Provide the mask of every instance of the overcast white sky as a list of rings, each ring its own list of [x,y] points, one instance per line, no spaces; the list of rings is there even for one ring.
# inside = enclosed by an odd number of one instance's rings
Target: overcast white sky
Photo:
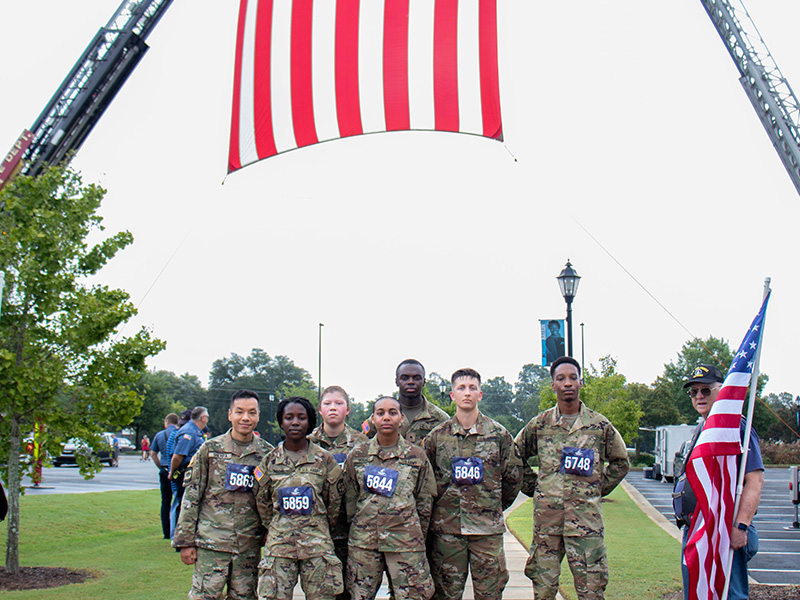
[[[766,391],[800,393],[795,377],[798,281],[797,246],[800,200],[738,81],[736,70],[699,0],[538,1],[500,0],[500,73],[505,142],[441,133],[395,133],[331,142],[269,159],[226,177],[237,1],[176,0],[148,40],[151,49],[78,154],[73,166],[109,190],[102,209],[108,233],[129,229],[136,241],[102,272],[102,282],[128,290],[141,311],[126,333],[144,324],[169,345],[150,366],[198,376],[205,383],[212,362],[233,352],[246,355],[254,347],[289,356],[317,379],[318,323],[324,322],[322,384],[340,384],[361,402],[394,390],[393,369],[403,358],[416,357],[430,370],[448,375],[458,367],[473,366],[486,378],[503,375],[513,384],[522,364],[540,362],[538,318],[564,318],[565,306],[555,279],[569,257],[582,279],[574,304],[576,355],[580,357],[580,322],[585,323],[587,364],[611,354],[630,381],[651,383],[690,337],[588,234],[598,241],[696,336],[723,336],[735,349],[760,305],[764,277],[772,277],[773,297],[769,308],[761,365],[771,379]],[[0,113],[0,153],[8,150],[24,127],[29,128],[87,44],[118,7],[118,0],[30,0],[4,3],[0,13],[0,53],[4,63]],[[800,3],[795,0],[747,0],[747,6],[784,74],[800,91]]]

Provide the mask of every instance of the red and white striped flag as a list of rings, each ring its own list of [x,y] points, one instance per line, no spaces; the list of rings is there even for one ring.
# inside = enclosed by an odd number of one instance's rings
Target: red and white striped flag
[[[499,92],[497,41],[497,0],[241,0],[238,27],[228,173],[281,152],[328,140],[369,133],[405,130],[430,130],[468,133],[502,140]]]
[[[697,497],[697,506],[693,515],[684,557],[689,573],[689,600],[721,600],[729,573],[730,533],[733,521],[737,480],[737,458],[742,452],[740,437],[743,404],[751,381],[766,309],[770,294],[765,297],[761,308],[741,344],[690,457],[686,469],[687,479]]]

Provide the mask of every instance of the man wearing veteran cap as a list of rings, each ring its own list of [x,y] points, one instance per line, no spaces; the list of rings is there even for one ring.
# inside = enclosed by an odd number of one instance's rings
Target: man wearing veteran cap
[[[758,507],[763,480],[764,468],[759,445],[759,439],[755,429],[751,427],[749,449],[746,463],[744,483],[738,512],[734,517],[733,528],[730,535],[731,546],[734,550],[729,589],[728,600],[740,600],[749,598],[747,563],[758,551],[758,536],[752,522]],[[684,385],[695,409],[700,415],[701,421],[685,454],[683,471],[676,480],[673,496],[675,513],[679,526],[683,527],[682,558],[682,569],[684,598],[688,600],[689,575],[683,554],[687,543],[691,520],[696,504],[696,498],[686,478],[685,466],[725,379],[719,368],[708,364],[700,364],[691,373]],[[742,417],[740,425],[740,438],[744,442],[746,421]],[[737,461],[737,471],[740,466],[741,455]]]

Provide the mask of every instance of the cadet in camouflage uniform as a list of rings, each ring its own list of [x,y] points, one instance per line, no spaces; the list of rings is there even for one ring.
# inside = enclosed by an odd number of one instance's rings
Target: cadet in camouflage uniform
[[[180,549],[181,560],[188,565],[194,564],[194,573],[189,600],[215,600],[223,597],[226,584],[228,599],[235,600],[254,600],[256,591],[256,569],[258,564],[262,539],[265,531],[258,513],[252,489],[254,469],[273,446],[253,434],[259,419],[259,407],[257,393],[240,389],[232,395],[228,416],[232,426],[231,430],[204,443],[193,457],[185,476],[185,488],[180,516],[172,542],[173,546]]]
[[[516,441],[526,467],[522,492],[534,499],[533,543],[524,574],[533,580],[534,597],[538,600],[551,600],[556,597],[561,564],[565,553],[574,578],[577,595],[580,600],[603,600],[608,577],[600,498],[610,493],[622,480],[630,468],[624,441],[608,419],[584,406],[578,397],[581,386],[580,365],[571,357],[560,357],[551,366],[552,388],[556,393],[557,405],[533,418],[517,436]],[[536,455],[539,461],[538,477],[527,465],[527,460]]]
[[[425,551],[425,546],[433,499],[436,491],[432,468],[423,450],[405,441],[399,434],[399,428],[404,418],[397,399],[384,397],[375,401],[372,418],[377,428],[376,438],[355,447],[345,462],[345,503],[348,517],[351,521],[346,581],[353,600],[374,600],[386,568],[396,600],[428,600],[434,591]]]
[[[343,467],[346,457],[355,445],[368,440],[366,436],[348,426],[345,421],[350,412],[350,398],[344,389],[338,386],[329,386],[322,391],[319,408],[323,423],[310,434],[308,438],[333,455],[340,467]],[[335,553],[345,569],[347,563],[349,528],[345,511],[341,511],[338,522],[332,532]],[[337,600],[349,600],[349,594],[346,590],[341,594],[337,596]]]
[[[451,417],[440,408],[425,399],[422,392],[425,382],[425,370],[422,364],[415,359],[406,359],[396,367],[396,377],[395,381],[398,387],[398,397],[404,417],[399,433],[405,440],[422,447],[423,439],[437,426]],[[369,418],[361,425],[368,437],[373,438],[377,430]]]
[[[474,600],[500,600],[508,578],[504,552],[503,535],[506,530],[503,511],[514,502],[522,483],[522,463],[512,437],[502,425],[479,412],[478,403],[482,398],[480,375],[474,369],[460,369],[453,374],[451,396],[456,406],[456,415],[433,430],[424,440],[424,447],[433,468],[438,490],[431,522],[430,566],[436,589],[436,600],[460,600],[463,596],[468,573],[472,573]]]
[[[296,396],[280,401],[277,412],[277,420],[284,432],[285,439],[277,448],[267,455],[255,471],[255,491],[258,511],[268,531],[263,557],[259,565],[258,598],[264,600],[291,600],[298,576],[307,600],[331,600],[343,591],[342,566],[335,554],[331,534],[341,510],[343,486],[340,468],[332,455],[307,439],[307,434],[316,425],[316,412],[308,400]]]

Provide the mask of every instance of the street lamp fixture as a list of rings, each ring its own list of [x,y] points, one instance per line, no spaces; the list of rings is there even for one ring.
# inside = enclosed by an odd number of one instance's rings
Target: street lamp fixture
[[[443,379],[440,379],[439,385],[439,389],[441,397],[442,402],[444,402],[445,397],[448,386],[447,381]]]
[[[576,294],[579,283],[581,278],[573,268],[568,258],[568,260],[565,267],[557,278],[562,295],[564,297],[567,307],[566,319],[567,323],[567,356],[573,356],[572,331],[572,302]]]

